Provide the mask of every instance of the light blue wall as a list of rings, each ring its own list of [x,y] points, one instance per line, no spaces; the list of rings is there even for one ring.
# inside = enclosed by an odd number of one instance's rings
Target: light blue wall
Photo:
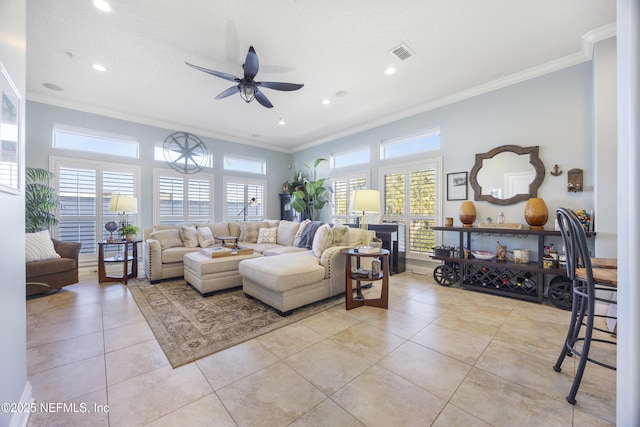
[[[0,402],[19,403],[27,403],[31,398],[31,386],[27,383],[25,281],[24,194],[9,194],[0,192],[0,221],[4,224],[0,244],[0,272],[2,272],[0,306],[0,335],[2,339],[2,348],[0,358]],[[26,2],[22,0],[1,0],[0,5],[0,60],[24,100],[26,76]],[[17,425],[26,425],[27,414],[12,413],[8,411],[0,411],[0,426]],[[24,186],[23,173],[25,168],[22,164],[20,189]],[[24,147],[20,147],[19,158],[24,158]],[[24,111],[20,119],[24,124]]]
[[[482,153],[501,145],[540,146],[540,158],[546,166],[546,175],[538,194],[546,203],[551,214],[560,206],[578,209],[594,209],[594,203],[593,94],[593,77],[592,64],[588,62],[426,112],[363,132],[298,152],[292,156],[295,169],[317,157],[327,157],[334,151],[343,151],[347,147],[369,145],[371,154],[370,164],[373,189],[380,187],[377,169],[384,164],[379,160],[380,141],[434,128],[441,129],[441,151],[433,154],[443,157],[443,177],[452,172],[470,171],[474,163],[476,153]],[[503,211],[507,222],[524,223],[524,202],[504,207],[482,202],[475,202],[479,219],[496,216],[499,211]],[[566,170],[581,167],[585,172],[585,192],[569,193],[566,189],[567,179]],[[461,201],[445,201],[439,221],[450,216],[458,223],[458,212]],[[555,163],[566,172],[557,178],[548,174]],[[445,236],[446,243],[457,245],[452,236]],[[442,194],[446,195],[446,183],[443,178]],[[473,191],[469,187],[469,199],[473,201]]]
[[[168,135],[178,130],[165,129],[45,104],[34,102],[27,102],[27,147],[26,158],[28,167],[36,167],[49,168],[49,156],[56,156],[93,159],[139,165],[141,166],[141,226],[145,227],[153,225],[152,199],[153,183],[153,168],[170,168],[163,162],[153,161],[155,143],[164,141]],[[289,154],[226,141],[200,137],[209,151],[213,153],[214,165],[211,169],[207,168],[203,171],[215,175],[214,212],[214,221],[222,221],[223,167],[223,157],[225,153],[267,159],[267,218],[280,218],[279,197],[283,184],[290,174],[288,167],[290,160]],[[137,138],[140,144],[140,159],[131,159],[115,156],[101,156],[91,153],[82,153],[56,149],[52,149],[52,130],[55,123],[131,136]],[[226,175],[257,177],[250,174],[242,174],[233,172]],[[258,176],[260,180],[265,176]]]

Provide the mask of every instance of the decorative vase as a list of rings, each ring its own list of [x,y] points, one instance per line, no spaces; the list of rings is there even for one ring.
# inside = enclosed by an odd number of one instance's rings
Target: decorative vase
[[[459,214],[460,220],[464,227],[471,228],[476,218],[476,209],[474,203],[471,201],[463,201],[460,207]]]
[[[539,230],[543,229],[548,220],[548,210],[546,205],[543,199],[539,198],[530,198],[527,202],[525,208],[524,214],[526,222],[529,224],[529,228],[533,230]]]
[[[134,242],[136,239],[137,235],[135,234],[128,234],[125,236],[125,240],[128,242]]]

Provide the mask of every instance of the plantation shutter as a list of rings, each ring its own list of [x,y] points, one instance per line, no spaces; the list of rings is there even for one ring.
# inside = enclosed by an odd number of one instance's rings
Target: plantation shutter
[[[225,178],[225,221],[260,221],[265,218],[266,200],[266,195],[265,186],[262,181],[245,180],[240,178]],[[255,202],[250,202],[252,198],[255,198]]]
[[[204,180],[188,179],[188,186],[189,201],[188,206],[188,218],[190,223],[208,222],[210,215],[210,184],[208,180]]]
[[[70,167],[60,167],[56,174],[58,178],[58,188],[61,205],[59,213],[58,238],[63,241],[73,241],[82,243],[81,254],[91,254],[96,253],[97,232],[96,217],[97,210],[96,203],[97,183],[96,170],[72,168]]]
[[[331,179],[333,190],[332,201],[333,217],[334,221],[338,221],[344,223],[355,222],[355,217],[357,217],[357,213],[352,212],[350,207],[354,192],[359,189],[363,189],[367,187],[367,177],[363,174],[359,174],[357,175],[336,177]]]
[[[184,223],[184,179],[175,177],[161,176],[159,179],[159,224],[180,224]]]

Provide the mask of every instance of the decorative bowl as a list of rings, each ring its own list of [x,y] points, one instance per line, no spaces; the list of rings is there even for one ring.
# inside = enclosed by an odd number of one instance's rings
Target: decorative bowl
[[[472,251],[472,255],[477,259],[482,260],[490,260],[494,258],[495,254],[491,252],[487,251]]]

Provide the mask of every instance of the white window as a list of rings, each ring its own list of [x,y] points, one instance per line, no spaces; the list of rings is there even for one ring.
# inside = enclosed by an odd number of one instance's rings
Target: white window
[[[266,160],[262,159],[233,155],[224,154],[224,170],[252,173],[262,175],[266,175]]]
[[[357,149],[343,152],[340,152],[331,154],[330,161],[330,166],[332,169],[345,167],[365,163],[369,163],[370,159],[370,151],[368,146]]]
[[[111,196],[118,195],[137,196],[139,192],[139,185],[140,167],[113,163],[61,158],[52,158],[52,169],[55,174],[55,186],[60,196],[61,204],[58,217],[59,223],[55,231],[56,238],[65,241],[82,242],[81,254],[86,258],[95,258],[97,242],[110,236],[104,227],[105,223],[112,220],[118,222],[120,218],[118,213],[109,211]],[[138,213],[127,214],[128,222],[138,225]]]
[[[436,151],[440,149],[440,129],[408,136],[383,141],[381,145],[381,159],[386,160],[394,158],[409,156],[432,151]]]
[[[53,148],[95,153],[134,158],[138,158],[139,144],[136,138],[124,135],[113,134],[111,133],[59,124],[55,124],[53,131]]]
[[[191,175],[186,175],[166,169],[154,169],[154,224],[188,224],[213,222],[213,200],[214,176],[203,173]]]
[[[406,226],[407,258],[428,260],[428,255],[432,253],[432,248],[437,245],[436,239],[433,227],[438,221],[441,209],[440,173],[441,167],[441,159],[437,159],[419,163],[400,165],[390,168],[381,169],[381,183],[384,221],[404,223]]]
[[[237,177],[224,177],[224,201],[225,201],[223,221],[227,222],[244,221],[260,221],[265,219],[266,205],[266,181],[245,179]]]
[[[355,191],[360,189],[369,188],[368,183],[367,172],[362,172],[349,175],[332,177],[331,180],[333,190],[332,201],[332,211],[333,220],[343,223],[353,223],[358,216],[358,214],[350,211],[351,200]]]
[[[154,160],[161,162],[166,163],[166,160],[164,152],[164,142],[157,142],[154,147]],[[202,164],[203,167],[213,168],[213,152],[210,150],[208,150],[208,154],[206,160]],[[197,153],[193,153],[195,160],[198,164],[201,164],[201,156]]]

